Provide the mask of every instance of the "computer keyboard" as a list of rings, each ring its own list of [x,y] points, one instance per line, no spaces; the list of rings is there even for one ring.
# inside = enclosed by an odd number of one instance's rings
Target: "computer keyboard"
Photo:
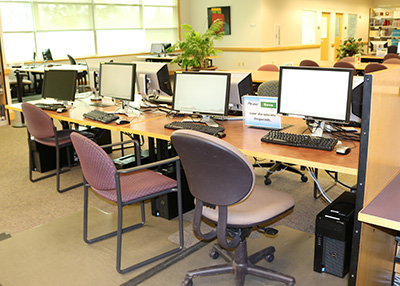
[[[222,132],[226,129],[225,128],[221,126],[217,127],[213,127],[197,123],[185,122],[179,121],[175,121],[164,125],[165,128],[170,129],[184,129],[193,130],[213,135],[217,133],[218,132]]]
[[[330,138],[314,136],[303,134],[297,134],[289,133],[278,131],[271,131],[261,138],[262,142],[279,144],[300,147],[331,151],[336,145],[338,141],[336,138]]]
[[[92,110],[88,112],[83,114],[84,117],[90,119],[104,123],[110,123],[120,118],[119,117],[119,116],[102,111],[98,110]]]
[[[57,111],[57,109],[61,108],[65,108],[67,107],[63,104],[59,103],[36,103],[35,105],[40,108],[44,110],[48,110]]]

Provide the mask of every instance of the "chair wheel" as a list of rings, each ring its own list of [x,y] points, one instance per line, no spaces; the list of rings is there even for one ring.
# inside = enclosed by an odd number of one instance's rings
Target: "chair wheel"
[[[192,278],[186,277],[185,278],[182,282],[182,286],[192,286],[193,284]]]
[[[209,256],[213,259],[217,259],[219,257],[219,253],[213,248],[212,248],[209,253]]]
[[[272,262],[274,259],[274,254],[270,254],[265,257],[265,258],[267,262]]]
[[[301,178],[302,182],[307,182],[308,181],[308,177],[304,175],[303,174]]]
[[[264,180],[264,184],[266,185],[270,185],[272,181],[270,180],[272,179],[267,178]]]

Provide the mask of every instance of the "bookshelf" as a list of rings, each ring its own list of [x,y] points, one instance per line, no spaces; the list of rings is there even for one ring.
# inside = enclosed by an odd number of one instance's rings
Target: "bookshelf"
[[[370,8],[369,32],[369,36],[368,43],[372,41],[388,41],[388,46],[393,45],[397,45],[399,41],[400,37],[400,7],[398,8]]]

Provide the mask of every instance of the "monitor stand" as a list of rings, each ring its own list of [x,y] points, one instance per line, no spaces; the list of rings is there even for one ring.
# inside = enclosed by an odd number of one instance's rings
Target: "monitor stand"
[[[197,117],[192,117],[189,119],[185,119],[181,121],[184,122],[191,122],[200,123],[204,123],[208,126],[213,127],[219,127],[219,124],[216,122],[214,120],[211,116],[205,115],[201,115]]]
[[[317,136],[322,137],[325,126],[325,121],[314,121],[313,126],[312,132],[311,136]]]
[[[122,105],[120,109],[115,112],[117,114],[123,114],[129,117],[135,116],[139,116],[140,114],[140,107],[136,102],[126,101],[122,101],[121,103]]]

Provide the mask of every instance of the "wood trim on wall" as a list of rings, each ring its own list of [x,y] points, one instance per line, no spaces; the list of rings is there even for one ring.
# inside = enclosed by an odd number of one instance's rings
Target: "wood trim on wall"
[[[218,49],[222,51],[231,52],[263,52],[284,51],[294,50],[309,49],[318,49],[322,46],[319,44],[315,44],[313,45],[301,45],[293,46],[273,47],[256,47],[252,48],[244,47],[216,47],[216,49]]]

